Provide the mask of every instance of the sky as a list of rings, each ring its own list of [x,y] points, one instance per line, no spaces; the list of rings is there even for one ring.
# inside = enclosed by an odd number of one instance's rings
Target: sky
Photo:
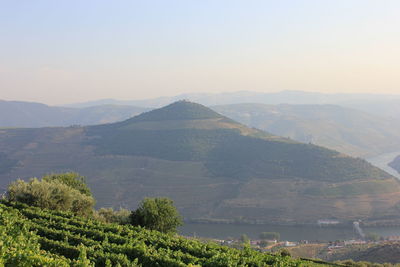
[[[112,98],[124,100],[149,98],[195,92],[221,92],[242,91],[275,92],[283,90],[296,90],[331,93],[345,92],[352,93],[377,93],[400,94],[400,1],[396,0],[224,0],[115,0],[111,1],[95,0],[0,0],[0,99],[9,100],[35,101],[49,104],[62,104],[106,98]]]

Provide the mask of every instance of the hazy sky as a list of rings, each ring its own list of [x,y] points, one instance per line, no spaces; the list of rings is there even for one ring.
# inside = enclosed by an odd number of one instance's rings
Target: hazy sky
[[[246,90],[267,92],[285,90],[298,90],[328,92],[351,92],[400,93],[400,0],[380,0],[258,0],[179,0],[106,1],[96,0],[0,0],[0,99],[37,101],[52,104],[59,104],[104,98],[135,99],[194,92],[217,92]]]

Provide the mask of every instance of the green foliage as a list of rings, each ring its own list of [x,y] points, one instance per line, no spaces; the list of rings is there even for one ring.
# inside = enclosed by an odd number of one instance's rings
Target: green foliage
[[[87,255],[86,248],[85,246],[81,244],[79,247],[79,252],[80,250],[79,256],[75,264],[76,267],[90,267],[95,266],[94,263],[91,263],[90,260],[87,259]]]
[[[131,212],[129,210],[121,208],[119,210],[115,210],[115,211],[111,208],[102,208],[97,211],[94,213],[95,218],[101,221],[109,223],[126,224],[130,223],[130,216]]]
[[[10,209],[2,205],[0,207],[0,266],[47,266],[62,267],[64,266],[89,267],[93,266],[87,258],[83,254],[79,259],[71,261],[61,256],[44,251],[40,249],[39,240],[41,238],[29,230],[29,222],[19,214],[17,210]]]
[[[280,238],[280,233],[276,232],[262,232],[259,237],[261,238],[259,239],[275,240],[279,240]]]
[[[242,245],[246,245],[250,244],[250,240],[248,236],[246,234],[242,234],[239,239],[239,241]]]
[[[69,186],[62,181],[55,179],[49,179],[45,177],[46,179],[39,180],[36,178],[32,178],[28,183],[22,180],[18,180],[10,184],[6,196],[9,201],[16,201],[43,208],[66,211],[72,211],[74,214],[87,216],[92,214],[93,209],[95,202],[93,197],[83,194],[79,191]]]
[[[144,227],[148,229],[155,230],[165,233],[175,233],[178,226],[182,225],[182,219],[177,210],[173,204],[173,201],[167,198],[145,198],[141,203],[137,209],[133,211],[130,217],[132,225]]]
[[[283,248],[279,250],[279,255],[283,256],[284,257],[290,257],[291,255],[289,250],[284,248]]]
[[[42,177],[42,180],[48,182],[53,182],[57,181],[77,190],[81,193],[88,196],[92,196],[92,194],[89,188],[86,183],[86,178],[74,172],[68,172],[66,173],[50,174]]]
[[[377,234],[375,233],[367,233],[365,236],[366,239],[370,241],[379,241],[381,237]]]
[[[258,252],[247,248],[240,250],[217,245],[212,243],[204,243],[141,228],[128,225],[106,224],[93,219],[75,216],[71,213],[67,212],[48,210],[30,206],[20,203],[15,203],[4,201],[0,203],[0,211],[4,210],[19,211],[21,215],[11,217],[30,231],[36,231],[37,240],[41,247],[41,251],[47,255],[53,256],[53,260],[61,260],[72,266],[111,266],[144,266],[148,267],[171,266],[202,266],[206,267],[249,266],[255,267],[262,266],[283,266],[287,267],[308,266],[330,266],[326,263],[318,263],[263,253]],[[64,264],[55,265],[47,264],[40,265],[20,265],[24,266],[69,266]],[[1,212],[0,217],[4,217],[5,212]]]

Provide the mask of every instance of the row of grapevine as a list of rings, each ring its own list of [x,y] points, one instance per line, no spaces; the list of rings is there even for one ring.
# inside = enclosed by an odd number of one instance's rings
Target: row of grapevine
[[[8,208],[0,204],[0,267],[9,266],[40,267],[44,266],[55,267],[66,267],[70,266],[81,267],[90,267],[95,266],[86,258],[85,249],[82,245],[78,247],[78,253],[74,260],[71,260],[59,255],[51,253],[40,248],[39,237],[34,233],[29,230],[29,221],[22,217],[18,210]]]
[[[45,210],[35,207],[31,207],[24,204],[1,201],[0,206],[3,210],[18,211],[23,222],[29,230],[35,232],[42,250],[70,262],[78,260],[82,255],[82,248],[91,262],[97,266],[177,266],[207,266],[211,267],[228,266],[326,266],[327,264],[295,259],[258,252],[248,248],[241,250],[230,248],[212,243],[204,243],[177,236],[173,236],[137,227],[103,223],[93,219],[74,216],[67,212]]]

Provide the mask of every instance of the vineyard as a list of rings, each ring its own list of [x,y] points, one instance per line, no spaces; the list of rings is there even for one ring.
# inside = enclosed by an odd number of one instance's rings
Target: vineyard
[[[15,266],[15,262],[28,262],[24,266],[164,266],[208,266],[212,267],[225,266],[329,266],[327,264],[306,260],[300,260],[269,254],[261,253],[248,248],[241,250],[230,248],[212,243],[204,243],[137,227],[103,223],[92,219],[75,216],[67,212],[44,210],[19,203],[2,201],[0,205],[0,257],[0,266]]]

